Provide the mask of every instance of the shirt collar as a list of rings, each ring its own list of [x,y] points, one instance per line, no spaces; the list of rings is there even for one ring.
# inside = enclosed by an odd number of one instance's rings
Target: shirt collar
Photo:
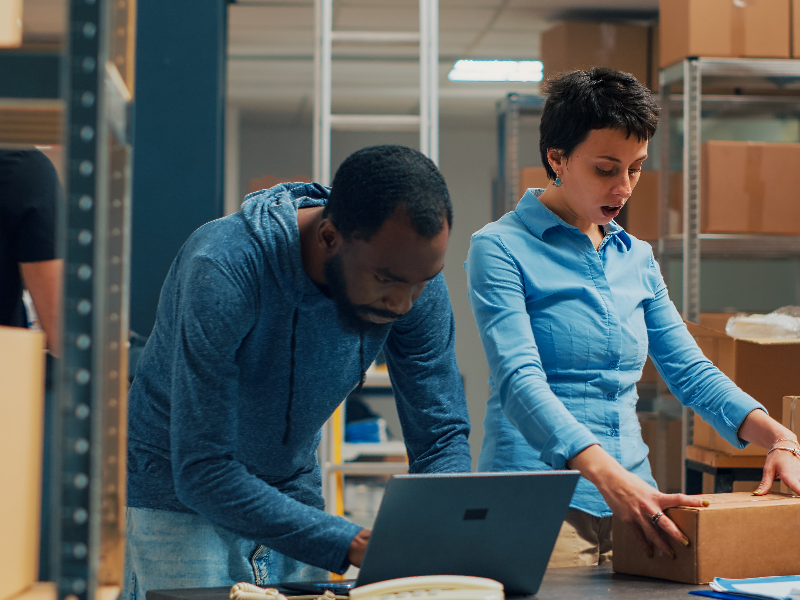
[[[543,241],[543,236],[546,231],[554,227],[560,226],[578,232],[578,228],[568,224],[542,204],[538,197],[546,190],[539,188],[533,188],[527,190],[518,204],[515,212],[526,227],[534,236]],[[604,228],[606,238],[613,237],[621,242],[620,246],[630,251],[631,245],[631,239],[621,226],[612,220]],[[603,243],[611,242],[607,240]]]

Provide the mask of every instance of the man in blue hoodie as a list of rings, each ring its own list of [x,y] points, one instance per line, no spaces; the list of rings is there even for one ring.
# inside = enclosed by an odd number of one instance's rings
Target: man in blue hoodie
[[[123,600],[144,600],[147,589],[232,585],[240,580],[260,584],[302,579],[318,579],[360,564],[371,532],[325,511],[316,451],[323,423],[352,390],[363,383],[366,369],[384,347],[412,473],[470,471],[468,415],[454,351],[454,320],[442,269],[452,221],[452,208],[445,182],[434,164],[419,152],[400,146],[377,146],[358,151],[343,162],[330,189],[316,184],[286,184],[249,195],[240,212],[204,225],[191,235],[174,261],[162,289],[155,326],[140,359],[129,395],[128,538]]]

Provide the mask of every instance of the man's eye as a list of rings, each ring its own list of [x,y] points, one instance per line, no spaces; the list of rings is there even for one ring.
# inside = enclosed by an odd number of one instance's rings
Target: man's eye
[[[389,283],[392,281],[390,279],[383,277],[379,275],[375,275],[375,278],[378,282],[384,284]]]

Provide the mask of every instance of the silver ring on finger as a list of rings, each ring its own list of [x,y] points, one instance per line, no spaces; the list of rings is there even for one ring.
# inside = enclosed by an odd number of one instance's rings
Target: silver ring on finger
[[[651,521],[654,526],[657,526],[659,519],[665,514],[661,511],[660,511],[655,514],[651,516]]]

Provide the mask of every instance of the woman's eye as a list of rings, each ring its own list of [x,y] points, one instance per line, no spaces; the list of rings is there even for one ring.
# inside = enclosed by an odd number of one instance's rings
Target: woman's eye
[[[612,176],[614,173],[614,169],[606,170],[604,170],[598,167],[596,167],[596,169],[599,175],[607,177]]]
[[[637,174],[641,172],[643,170],[640,168],[636,168],[638,169],[629,169],[629,173],[632,174]]]

